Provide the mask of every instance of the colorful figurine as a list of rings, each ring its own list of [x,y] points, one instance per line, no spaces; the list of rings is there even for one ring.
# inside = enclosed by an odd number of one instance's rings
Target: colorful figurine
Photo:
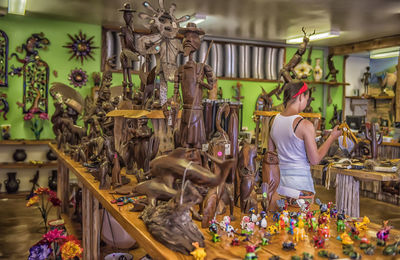
[[[282,218],[284,220],[285,224],[285,225],[289,225],[289,219],[288,215],[289,217],[289,212],[287,210],[283,210],[281,215],[280,218]]]
[[[377,237],[378,239],[377,243],[379,246],[383,246],[385,245],[388,238],[390,232],[391,226],[388,226],[388,221],[385,221],[384,220],[382,229],[377,232]]]
[[[354,243],[351,238],[347,233],[342,233],[344,234],[340,235],[340,239],[341,239],[343,245],[350,245],[354,244]]]
[[[314,216],[311,220],[311,222],[309,228],[310,229],[312,230],[310,231],[316,232],[318,228],[318,223],[315,217]]]
[[[320,215],[318,219],[318,223],[320,227],[328,224],[328,221],[327,216],[322,214],[323,215]]]
[[[257,222],[257,225],[261,228],[265,228],[263,229],[267,228],[267,216],[265,212],[263,210],[260,214],[260,219],[261,217],[260,221]]]
[[[278,233],[278,227],[275,225],[270,225],[267,230],[268,230],[269,234],[273,235],[277,233]]]
[[[264,245],[269,245],[270,239],[268,237],[264,236],[261,238],[261,245],[266,246]]]
[[[195,247],[195,250],[189,253],[192,255],[193,255],[194,259],[197,260],[201,260],[205,259],[206,255],[205,249],[200,247],[199,248],[199,244],[198,242],[195,242],[191,244]]]
[[[248,216],[244,216],[242,219],[241,224],[240,222],[241,228],[241,229],[245,229],[247,225],[250,221],[250,218]]]
[[[293,241],[298,242],[299,240],[299,239],[303,241],[305,238],[306,237],[304,228],[296,227],[295,227],[293,231]]]
[[[314,247],[317,248],[324,248],[325,244],[325,239],[319,236],[314,236],[313,239],[314,243]]]
[[[286,226],[285,223],[284,219],[282,218],[280,218],[278,228],[279,231],[284,230]]]
[[[344,232],[346,228],[346,226],[344,220],[338,220],[337,223],[337,230],[338,234],[340,232]]]
[[[259,249],[254,245],[247,245],[246,248],[246,254],[244,260],[251,260],[258,259],[257,254],[256,256],[256,251]]]
[[[281,216],[280,211],[279,213],[278,211],[274,213],[272,218],[274,222],[278,222],[280,219],[280,214]]]
[[[354,223],[356,229],[357,228],[359,230],[366,230],[368,229],[367,224],[371,223],[370,222],[369,218],[366,216],[365,215],[362,221],[362,222],[357,221],[357,222]]]
[[[290,222],[289,228],[288,229],[288,233],[292,235],[294,234],[294,229],[296,224],[296,220],[295,219],[291,219]]]
[[[400,241],[398,241],[393,244],[386,246],[383,251],[383,255],[387,255],[392,256],[396,255],[397,252],[398,254],[398,246],[400,245]]]
[[[301,259],[306,260],[313,260],[313,255],[309,254],[311,253],[303,252],[303,258]]]
[[[328,226],[324,226],[324,227],[319,229],[318,232],[319,236],[320,236],[326,239],[330,237],[330,230]]]
[[[258,219],[258,217],[254,208],[250,208],[249,213],[250,211],[250,221],[254,223],[257,223]]]
[[[291,241],[286,241],[282,243],[282,249],[285,250],[295,250],[295,244]]]
[[[234,246],[239,246],[239,242],[240,242],[238,238],[236,237],[234,237],[231,242],[231,245]]]
[[[228,216],[224,216],[223,220],[219,223],[220,227],[222,230],[226,230],[227,226],[230,225],[231,221],[230,217]]]

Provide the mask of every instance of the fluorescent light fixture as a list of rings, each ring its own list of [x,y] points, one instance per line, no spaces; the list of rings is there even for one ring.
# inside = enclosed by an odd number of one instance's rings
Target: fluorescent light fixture
[[[25,15],[26,1],[28,0],[8,0],[8,13],[13,14],[21,15]]]
[[[330,30],[332,31],[317,33],[309,37],[310,41],[315,41],[319,40],[332,38],[341,36],[340,35],[340,31],[336,30]],[[303,42],[303,37],[305,36],[298,36],[300,37],[291,38],[286,40],[286,43],[289,44],[298,44]]]
[[[399,47],[393,47],[391,48],[387,48],[376,50],[371,51],[370,54],[370,59],[382,59],[387,58],[398,57],[399,55],[399,51],[400,51]]]
[[[206,15],[202,14],[195,14],[193,15],[192,15],[190,19],[187,21],[180,24],[181,27],[186,27],[186,25],[190,22],[195,23],[197,25],[205,21],[206,19]]]

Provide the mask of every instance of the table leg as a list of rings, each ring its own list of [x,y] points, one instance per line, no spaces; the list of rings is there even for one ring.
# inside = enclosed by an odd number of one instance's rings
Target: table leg
[[[57,194],[58,198],[62,201],[61,208],[61,213],[63,213],[68,214],[69,204],[69,172],[67,167],[60,161],[58,162],[57,185]]]
[[[354,177],[340,174],[336,174],[336,201],[337,209],[339,213],[343,213],[352,217],[359,217],[359,181],[356,179]]]
[[[100,217],[99,202],[94,196],[93,198],[93,202],[92,221],[92,247],[93,259],[100,259],[100,232],[101,228],[100,223]]]
[[[85,186],[83,186],[82,193],[82,209],[83,231],[82,236],[84,252],[83,257],[84,260],[100,259],[100,221],[99,202],[90,192]]]

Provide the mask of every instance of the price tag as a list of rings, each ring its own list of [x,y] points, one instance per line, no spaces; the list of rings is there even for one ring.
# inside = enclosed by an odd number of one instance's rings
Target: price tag
[[[225,145],[225,155],[230,155],[231,152],[231,148],[229,147],[231,147],[229,143],[228,143],[226,144]]]
[[[172,118],[170,115],[168,118],[168,126],[172,126]]]
[[[206,144],[202,144],[202,150],[203,152],[207,152],[208,150],[208,146],[209,146],[207,142]]]

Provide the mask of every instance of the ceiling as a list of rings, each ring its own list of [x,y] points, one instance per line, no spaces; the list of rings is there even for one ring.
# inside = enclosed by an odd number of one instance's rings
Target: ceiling
[[[177,17],[187,14],[199,13],[207,15],[207,20],[199,25],[205,30],[207,34],[227,37],[268,41],[283,41],[291,36],[301,35],[301,28],[305,25],[307,32],[318,31],[326,31],[332,28],[341,30],[341,37],[315,42],[314,45],[325,46],[332,46],[387,36],[400,34],[400,0],[394,0],[263,0],[174,0],[177,5],[176,13]],[[27,16],[44,17],[95,24],[118,26],[122,24],[122,17],[118,10],[127,1],[121,0],[27,0]],[[139,11],[146,11],[141,1],[130,1],[133,8]],[[134,23],[135,28],[142,28],[140,19],[136,18]],[[0,0],[0,5],[3,9],[7,7],[7,0]],[[148,0],[154,7],[158,9],[158,0]],[[165,0],[167,10],[173,1]]]

